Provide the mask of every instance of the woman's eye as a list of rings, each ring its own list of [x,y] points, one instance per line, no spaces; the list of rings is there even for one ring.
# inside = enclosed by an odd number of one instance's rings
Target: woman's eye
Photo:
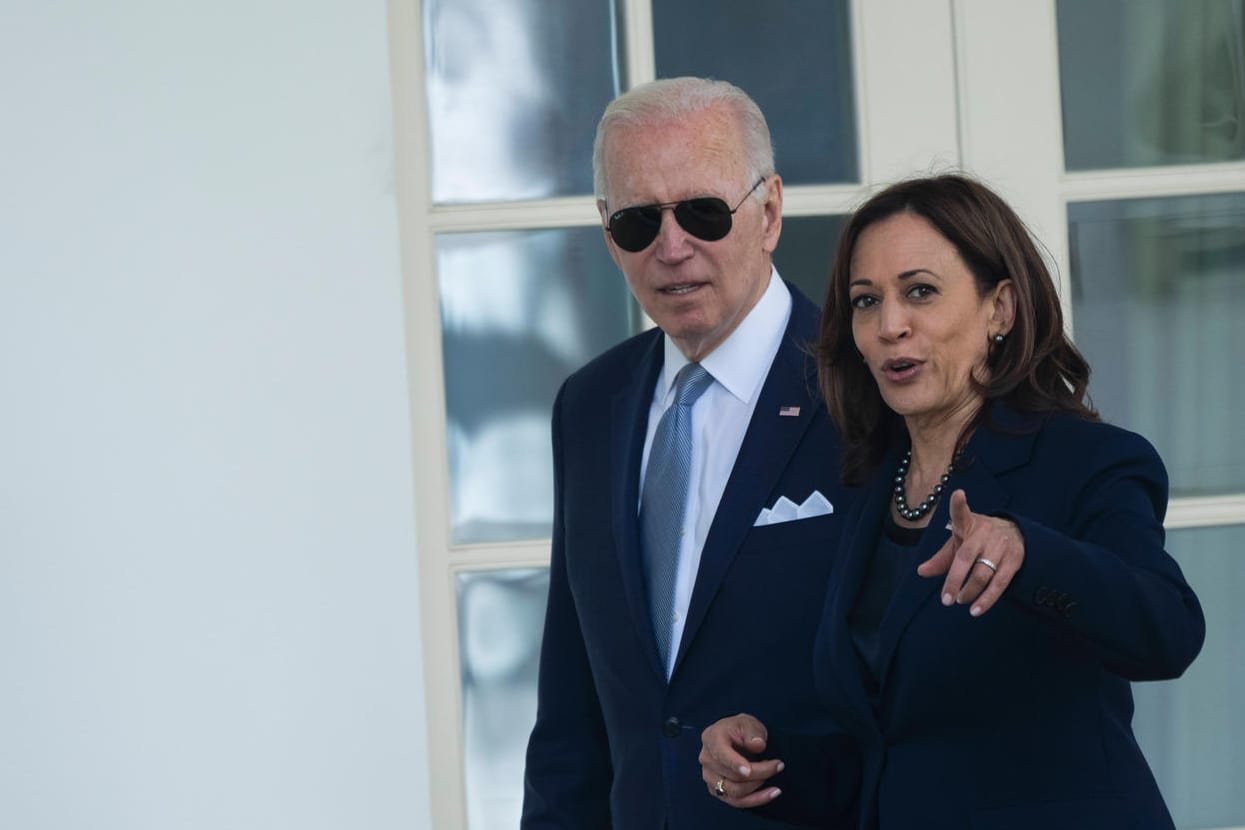
[[[871,306],[877,301],[871,295],[858,295],[850,300],[851,306],[857,310],[862,310]]]
[[[913,286],[909,289],[908,296],[917,299],[924,299],[936,293],[936,289],[932,286],[925,284],[919,284]]]

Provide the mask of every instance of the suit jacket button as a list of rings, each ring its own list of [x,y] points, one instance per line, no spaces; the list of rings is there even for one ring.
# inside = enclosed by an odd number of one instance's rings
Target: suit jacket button
[[[678,717],[669,717],[662,725],[662,733],[665,737],[670,738],[678,737],[681,733],[681,725]]]

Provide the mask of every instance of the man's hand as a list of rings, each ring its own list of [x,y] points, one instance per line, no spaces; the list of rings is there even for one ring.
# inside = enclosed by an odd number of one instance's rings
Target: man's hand
[[[743,713],[717,721],[702,732],[702,750],[699,757],[702,768],[702,777],[710,793],[733,807],[748,808],[760,806],[768,803],[782,793],[778,787],[764,787],[765,782],[785,767],[781,759],[751,760],[765,751],[769,734],[764,725],[754,717]]]

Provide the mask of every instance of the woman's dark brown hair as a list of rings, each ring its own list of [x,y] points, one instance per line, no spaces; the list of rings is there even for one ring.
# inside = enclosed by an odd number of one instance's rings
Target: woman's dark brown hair
[[[843,476],[848,483],[861,483],[905,432],[902,419],[884,403],[876,383],[854,343],[849,289],[851,264],[856,243],[865,229],[894,215],[906,212],[923,218],[951,243],[975,278],[980,296],[984,296],[1002,280],[1011,279],[1016,301],[1016,318],[1003,343],[991,345],[987,361],[988,376],[978,388],[985,401],[1002,401],[1019,410],[1031,412],[1069,412],[1095,420],[1097,416],[1086,399],[1090,367],[1066,335],[1056,287],[1031,235],[1016,213],[990,189],[966,176],[949,174],[897,182],[870,198],[851,216],[839,239],[821,322],[817,353],[821,389],[844,441]],[[989,408],[984,405],[960,437],[961,447]]]

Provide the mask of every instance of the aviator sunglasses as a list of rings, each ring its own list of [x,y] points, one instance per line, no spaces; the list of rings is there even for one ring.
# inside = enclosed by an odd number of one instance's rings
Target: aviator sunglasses
[[[701,197],[673,202],[635,206],[622,209],[610,215],[606,229],[618,247],[627,252],[639,252],[648,247],[658,235],[664,210],[672,207],[675,220],[687,233],[703,241],[716,241],[725,237],[732,229],[732,218],[746,200],[768,177],[762,176],[732,209],[725,201],[717,197]]]

